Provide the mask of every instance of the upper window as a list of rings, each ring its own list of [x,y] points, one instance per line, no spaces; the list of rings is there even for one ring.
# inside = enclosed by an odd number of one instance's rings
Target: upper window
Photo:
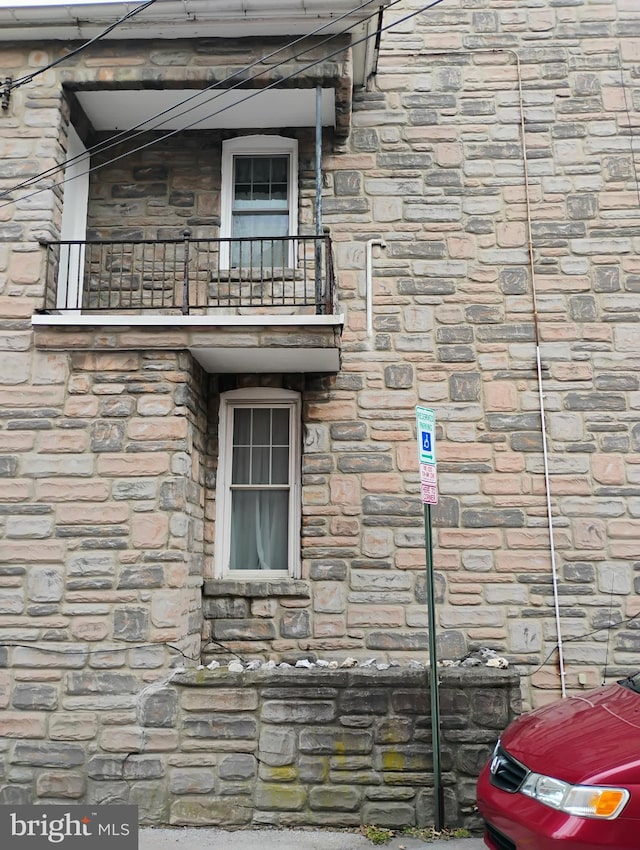
[[[300,397],[298,393],[270,388],[253,388],[222,393],[220,406],[218,477],[216,492],[216,535],[215,558],[217,576],[250,577],[266,573],[300,577],[300,458],[299,435]]]
[[[297,225],[297,140],[275,136],[247,136],[223,141],[221,211],[221,236],[232,241],[221,243],[221,268],[241,269],[246,268],[292,267],[293,247],[288,237],[296,235]]]

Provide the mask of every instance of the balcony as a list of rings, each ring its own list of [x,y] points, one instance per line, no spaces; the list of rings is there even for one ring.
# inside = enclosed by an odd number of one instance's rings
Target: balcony
[[[239,239],[193,239],[188,229],[180,239],[53,241],[43,243],[47,254],[44,308],[32,318],[36,328],[97,329],[96,340],[105,327],[122,329],[129,345],[133,328],[147,338],[146,344],[156,347],[187,347],[206,370],[211,372],[268,371],[335,371],[339,366],[339,342],[342,317],[335,313],[336,286],[330,235]],[[46,347],[72,347],[74,335],[47,337],[40,335]]]
[[[193,239],[186,230],[182,239],[156,240],[47,241],[47,272],[44,312],[156,314],[206,315],[210,312],[231,315],[286,315],[304,314],[327,315],[334,313],[335,280],[329,235],[240,239]]]

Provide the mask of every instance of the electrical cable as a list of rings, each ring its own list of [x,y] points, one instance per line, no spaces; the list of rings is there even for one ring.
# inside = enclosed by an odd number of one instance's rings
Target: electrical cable
[[[0,649],[17,648],[32,649],[40,652],[54,654],[73,656],[74,655],[92,656],[117,652],[122,652],[131,650],[152,649],[162,646],[176,652],[186,660],[196,663],[201,661],[200,656],[194,657],[187,654],[177,646],[171,643],[159,644],[155,643],[147,644],[128,644],[124,646],[118,645],[104,648],[88,649],[71,644],[69,649],[63,649],[45,646],[31,643],[11,642],[0,642]],[[206,645],[212,644],[246,663],[246,659],[220,642],[208,637]]]
[[[155,114],[103,141],[97,143],[83,152],[43,171],[0,193],[0,200],[15,191],[26,187],[92,155],[106,151],[125,141],[130,141],[145,133],[158,129],[162,123],[151,124],[174,113],[171,117],[175,119],[187,114],[204,104],[197,104],[180,112],[175,111],[211,91],[220,89],[219,93],[205,103],[213,102],[229,92],[246,85],[261,75],[259,73],[246,78],[246,73],[263,64],[284,51],[288,51],[296,45],[319,34],[329,26],[344,19],[355,12],[361,11],[373,3],[378,3],[380,0],[365,0],[365,2],[342,14],[339,18],[329,21],[262,56],[220,81],[216,81],[203,89],[198,89],[191,95],[178,103]],[[309,50],[324,46],[338,35],[343,35],[362,22],[359,21],[348,26],[337,34],[333,33],[318,45],[312,45],[274,65],[273,69],[305,55]],[[363,18],[366,20],[377,15],[380,7],[376,6],[374,12]],[[226,85],[236,78],[240,78],[232,87]],[[390,8],[403,0],[391,0]],[[111,162],[99,166],[103,167]],[[186,128],[180,128],[179,132]]]
[[[640,207],[640,182],[634,147],[635,138],[631,118],[631,110],[629,104],[627,86],[624,75],[624,70],[619,47],[618,50],[618,62],[620,74],[620,78],[624,100],[624,105],[629,133],[631,162],[635,179],[636,194],[638,198],[638,202]]]
[[[609,625],[602,626],[580,635],[564,638],[564,644],[583,640],[604,630],[611,632],[613,629],[624,626],[637,620],[640,616],[640,611],[632,616],[616,623],[609,622]],[[535,669],[528,673],[524,674],[526,678],[530,678],[542,669],[553,655],[558,649],[558,644],[556,643],[544,659]],[[534,688],[541,688],[533,683],[531,683]]]
[[[128,12],[100,33],[68,53],[47,65],[27,75],[7,83],[6,87],[9,92],[32,81],[37,76],[53,68],[78,54],[103,38],[124,22],[140,13],[157,1],[155,0],[148,0],[144,4]]]
[[[274,88],[308,70],[324,62],[342,52],[344,48],[340,47],[321,58],[309,63],[261,89],[253,90],[243,99],[199,118],[191,124],[171,131],[157,138],[97,165],[89,168],[68,179],[64,178],[23,196],[20,200],[26,200],[52,188],[83,176],[153,146],[193,127],[202,121],[219,115],[231,108],[242,104],[258,96],[263,92]],[[375,32],[364,36],[352,42],[351,46],[357,45],[377,36],[377,35],[414,17],[444,2],[444,0],[432,0],[431,3],[384,26],[377,28]],[[15,191],[15,187],[0,194],[0,199]],[[15,202],[12,200],[0,205],[0,210]],[[41,178],[37,175],[29,183]],[[55,170],[59,170],[62,166],[57,166]],[[394,0],[395,4],[401,0]]]

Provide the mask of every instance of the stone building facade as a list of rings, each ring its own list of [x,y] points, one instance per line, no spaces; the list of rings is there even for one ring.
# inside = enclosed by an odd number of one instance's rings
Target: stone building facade
[[[448,0],[425,10],[401,1],[352,21],[339,1],[326,35],[298,16],[240,24],[220,9],[193,34],[178,19],[169,39],[160,17],[123,38],[109,37],[71,56],[78,32],[62,19],[27,24],[18,10],[2,10],[0,54],[5,83],[0,129],[0,720],[4,740],[67,741],[76,710],[99,729],[133,723],[131,698],[118,693],[117,680],[150,685],[175,667],[241,658],[292,662],[302,657],[424,663],[428,645],[424,533],[415,427],[415,405],[431,407],[436,415],[439,503],[432,511],[439,656],[458,660],[477,645],[497,649],[522,676],[524,705],[536,705],[627,671],[637,662],[640,506],[639,257],[640,14],[635,0]],[[256,529],[238,507],[236,422],[246,410],[288,415],[286,440],[266,440],[273,459],[285,445],[289,464],[286,482],[273,464],[268,485],[288,496],[283,543],[268,540],[277,566],[244,574],[237,552]],[[255,252],[245,269],[231,246],[247,212],[288,221],[277,250],[291,252],[259,279]],[[125,129],[198,90],[236,80],[250,102],[178,120]],[[228,162],[257,164],[264,149],[274,169],[245,207],[233,204],[248,184]],[[7,758],[10,789],[35,769]],[[314,36],[293,44],[292,30]],[[280,95],[263,110],[260,96]]]

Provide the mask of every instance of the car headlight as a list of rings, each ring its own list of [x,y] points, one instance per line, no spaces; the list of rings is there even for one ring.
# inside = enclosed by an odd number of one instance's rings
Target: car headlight
[[[526,778],[520,790],[524,794],[531,797],[548,806],[576,816],[603,819],[615,819],[620,813],[630,797],[628,789],[603,786],[573,785],[554,778],[531,772]]]

